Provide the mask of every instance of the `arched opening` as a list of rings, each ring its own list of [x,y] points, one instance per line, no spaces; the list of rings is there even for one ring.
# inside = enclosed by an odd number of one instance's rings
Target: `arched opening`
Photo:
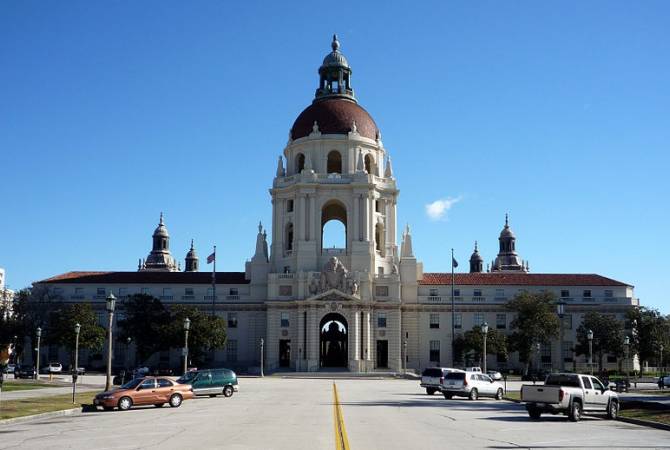
[[[295,173],[299,174],[300,173],[301,173],[304,168],[305,162],[305,158],[304,154],[300,153],[296,156],[295,163]]]
[[[364,159],[365,169],[368,174],[373,174],[374,168],[374,161],[373,157],[369,154],[367,154]]]
[[[285,237],[285,249],[287,253],[288,253],[292,252],[293,248],[294,230],[293,225],[290,221],[286,226]]]
[[[334,151],[329,152],[327,160],[327,174],[336,173],[342,174],[342,159],[341,155],[338,151],[332,150]]]
[[[322,319],[319,326],[320,334],[320,346],[319,361],[320,367],[348,367],[348,325],[346,320],[341,314],[333,313],[328,313]]]
[[[383,224],[379,223],[375,225],[375,249],[380,252],[381,256],[384,256],[384,250],[385,246],[384,237],[384,228]]]
[[[339,254],[346,253],[347,243],[347,214],[346,207],[340,202],[336,200],[331,200],[324,205],[322,209],[321,228],[321,246],[322,254],[326,253]]]

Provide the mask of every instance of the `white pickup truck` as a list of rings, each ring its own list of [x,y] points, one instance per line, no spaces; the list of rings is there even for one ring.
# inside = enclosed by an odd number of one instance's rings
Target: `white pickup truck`
[[[619,411],[619,400],[617,394],[607,389],[599,379],[589,375],[566,373],[548,374],[544,385],[523,385],[521,389],[521,400],[525,405],[531,419],[539,419],[542,413],[567,414],[570,421],[578,421],[584,413],[606,413],[609,419],[616,419]]]

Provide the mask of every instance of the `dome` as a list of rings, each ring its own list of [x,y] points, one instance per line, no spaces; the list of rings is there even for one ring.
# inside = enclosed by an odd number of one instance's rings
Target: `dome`
[[[169,237],[169,234],[163,220],[163,212],[162,214],[161,212],[159,225],[158,225],[153,234],[154,237],[162,236],[165,237]]]
[[[339,42],[336,35],[334,35],[331,45],[333,51],[326,56],[323,61],[322,68],[337,67],[349,68],[349,64],[346,58],[339,50],[340,43]]]
[[[197,254],[195,249],[193,240],[191,240],[191,246],[186,256],[186,259],[197,259]]]
[[[322,134],[346,134],[352,130],[352,125],[355,120],[357,130],[360,135],[374,140],[378,137],[379,131],[376,124],[368,112],[354,101],[344,98],[324,98],[313,103],[302,112],[295,121],[291,129],[291,136],[293,140],[307,136],[312,132],[315,120]]]
[[[515,238],[515,236],[513,232],[509,226],[509,221],[507,213],[505,216],[505,225],[503,229],[500,234],[500,239],[509,238]]]

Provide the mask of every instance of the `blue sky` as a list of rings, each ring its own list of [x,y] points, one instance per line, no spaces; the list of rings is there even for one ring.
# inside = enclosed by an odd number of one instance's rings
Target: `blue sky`
[[[598,273],[633,284],[642,303],[670,313],[667,291],[670,219],[668,170],[670,161],[670,4],[662,1],[514,2],[341,2],[333,3],[178,1],[44,2],[7,0],[0,7],[0,197],[0,261],[13,288],[68,270],[133,270],[150,249],[150,235],[164,210],[174,255],[182,260],[193,237],[202,257],[217,243],[221,270],[243,270],[244,260],[253,254],[257,221],[270,224],[271,206],[268,191],[292,121],[311,102],[317,83],[317,70],[335,31],[353,68],[352,82],[359,100],[379,124],[400,187],[399,223],[411,223],[416,253],[428,271],[449,271],[448,251],[453,246],[463,269],[476,239],[487,262],[496,256],[498,235],[508,211],[519,251],[535,272]],[[426,205],[450,199],[443,218],[428,217]]]

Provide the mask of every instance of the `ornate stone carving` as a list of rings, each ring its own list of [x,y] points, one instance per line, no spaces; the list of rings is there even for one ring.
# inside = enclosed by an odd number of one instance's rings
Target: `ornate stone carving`
[[[358,296],[360,284],[356,273],[349,272],[341,261],[333,255],[324,266],[318,279],[314,278],[310,281],[308,288],[310,295],[314,295],[325,292],[331,289],[335,289],[354,296]]]

